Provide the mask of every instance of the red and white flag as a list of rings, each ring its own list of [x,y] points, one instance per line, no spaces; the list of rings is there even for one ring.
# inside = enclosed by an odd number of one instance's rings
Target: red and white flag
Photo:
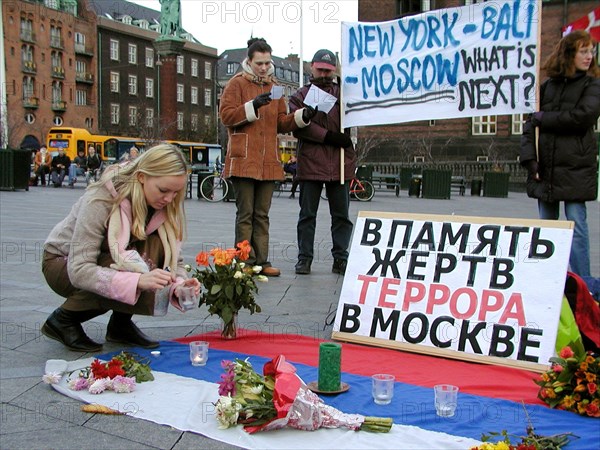
[[[584,30],[588,32],[596,42],[600,42],[600,7],[593,9],[587,16],[584,16],[577,20],[563,27],[562,32],[564,36],[575,30]]]

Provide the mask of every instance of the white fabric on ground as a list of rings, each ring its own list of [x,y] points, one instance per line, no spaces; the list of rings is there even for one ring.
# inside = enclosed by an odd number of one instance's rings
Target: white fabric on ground
[[[100,404],[125,413],[130,416],[173,427],[182,431],[191,431],[219,441],[249,449],[321,449],[342,448],[349,450],[354,449],[397,449],[402,448],[414,450],[455,449],[466,450],[481,443],[473,439],[425,430],[414,426],[394,425],[389,433],[356,432],[344,429],[322,429],[312,432],[287,429],[249,435],[241,425],[223,430],[219,429],[214,413],[214,404],[218,399],[218,385],[216,384],[163,372],[153,371],[155,381],[138,384],[134,392],[126,394],[119,394],[109,391],[97,395],[91,394],[87,391],[73,391],[68,388],[66,375],[70,372],[90,365],[94,358],[89,358],[68,363],[65,373],[60,383],[51,385],[54,389],[65,395],[83,402]],[[45,368],[47,372],[59,365],[56,360],[50,360]]]

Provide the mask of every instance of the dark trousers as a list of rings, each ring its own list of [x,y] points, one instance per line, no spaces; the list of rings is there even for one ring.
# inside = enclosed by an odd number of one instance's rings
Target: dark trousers
[[[43,274],[50,288],[60,296],[66,298],[65,302],[60,306],[65,310],[72,311],[87,311],[91,310],[106,311],[111,310],[128,314],[153,315],[156,292],[152,291],[142,291],[136,305],[130,305],[87,291],[74,287],[68,276],[68,258],[50,253],[45,251],[43,256],[42,269]],[[158,267],[162,267],[164,253],[161,241],[157,234],[152,234],[144,241],[137,241],[129,248],[134,248],[151,261],[156,262]],[[111,256],[106,241],[98,258],[98,266],[108,267],[114,262]]]
[[[350,197],[349,188],[349,181],[342,185],[337,181],[328,182],[312,181],[300,181],[300,194],[299,198],[300,210],[297,228],[297,233],[299,250],[298,259],[312,261],[314,254],[314,240],[316,225],[316,220],[322,188],[325,184],[331,218],[331,234],[333,246],[331,252],[334,259],[347,260],[349,247],[353,226],[348,214]]]
[[[51,176],[52,181],[55,186],[61,186],[65,177],[66,173],[65,169],[56,169],[52,171]]]
[[[42,185],[46,185],[46,176],[50,171],[50,170],[49,166],[45,165],[40,165],[35,173],[36,177],[36,183],[37,185],[37,180],[40,179]]]
[[[236,214],[235,237],[236,244],[247,239],[253,248],[246,263],[266,267],[272,266],[268,260],[269,254],[269,213],[275,185],[275,181],[264,181],[247,178],[231,177],[230,180],[233,185],[236,198],[237,213]]]

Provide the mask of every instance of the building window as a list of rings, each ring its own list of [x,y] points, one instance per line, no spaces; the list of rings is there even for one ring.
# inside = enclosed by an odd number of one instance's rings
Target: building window
[[[150,68],[154,67],[154,49],[149,47],[146,47],[145,52],[145,65]]]
[[[191,117],[191,130],[195,132],[196,131],[198,131],[198,114],[192,114]]]
[[[184,102],[184,85],[182,84],[177,84],[176,93],[177,98],[177,102]]]
[[[205,92],[204,105],[207,106],[212,106],[212,89],[210,88],[205,88]]]
[[[53,124],[56,126],[62,126],[64,122],[62,117],[60,116],[55,116],[53,119]]]
[[[177,112],[177,129],[179,130],[183,130],[184,126],[184,116],[183,112]]]
[[[87,70],[87,66],[85,61],[76,60],[76,75],[81,76],[83,75],[84,77]]]
[[[154,96],[154,80],[151,78],[146,78],[145,83],[146,98],[153,98]]]
[[[132,24],[132,17],[128,15],[124,15],[121,20],[122,22],[122,23],[130,25]]]
[[[198,103],[198,88],[196,87],[191,87],[191,103],[195,105],[199,104]]]
[[[119,93],[119,73],[117,72],[110,72],[110,91],[115,93]]]
[[[146,108],[146,125],[148,128],[153,127],[154,123],[154,109],[152,108]]]
[[[512,134],[515,135],[521,135],[523,132],[523,126],[525,121],[525,117],[524,114],[513,114],[512,117]]]
[[[178,55],[176,60],[177,72],[179,74],[183,74],[184,72],[184,58],[182,55]]]
[[[55,27],[56,26],[51,26],[50,31],[50,45],[53,47],[57,48],[61,48],[63,47],[62,42],[61,32],[61,28]]]
[[[133,106],[129,106],[129,115],[128,113],[129,119],[129,125],[132,126],[137,126],[137,116],[138,112],[137,111],[137,107]]]
[[[111,103],[110,106],[110,123],[114,125],[119,124],[120,114],[120,106],[119,104]]]
[[[227,74],[230,75],[234,73],[235,71],[235,63],[227,63]]]
[[[62,101],[62,83],[55,80],[52,84],[52,104],[56,104]]]
[[[33,61],[34,63],[34,53],[33,46],[27,44],[22,46],[21,54],[21,58],[22,62],[26,68],[27,67],[34,68]],[[25,64],[25,63],[29,63],[30,64]]]
[[[131,64],[137,64],[137,45],[133,44],[128,44],[128,62]]]
[[[198,60],[196,59],[191,59],[191,76],[193,77],[197,77],[198,75]]]
[[[31,77],[24,77],[23,80],[23,98],[24,100],[28,100],[34,97],[34,79]]]
[[[205,79],[210,80],[212,77],[212,66],[211,62],[205,62]]]
[[[32,124],[35,122],[36,118],[34,114],[30,113],[27,113],[24,118],[26,123],[31,124]]]
[[[422,4],[422,0],[397,0],[397,15],[402,16],[413,13],[421,12]]]
[[[79,106],[83,106],[87,105],[87,92],[84,90],[78,90],[80,89],[76,90],[76,99],[75,104]]]
[[[210,127],[212,122],[211,115],[205,115],[204,118],[204,124],[206,127]]]
[[[33,23],[31,20],[23,19],[22,17],[20,24],[20,36],[22,40],[25,40],[31,42],[35,41],[35,35],[33,32]]]
[[[111,38],[110,43],[110,59],[115,61],[119,61],[119,41]]]
[[[137,95],[137,76],[135,75],[129,75],[128,78],[128,93],[131,95]]]
[[[472,135],[496,135],[496,116],[482,116],[472,118]]]

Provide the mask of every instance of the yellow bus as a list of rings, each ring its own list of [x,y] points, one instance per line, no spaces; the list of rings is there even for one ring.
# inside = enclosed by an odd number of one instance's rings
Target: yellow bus
[[[142,153],[147,147],[145,139],[130,137],[98,135],[92,134],[87,129],[66,127],[56,127],[49,130],[46,141],[49,153],[56,154],[60,147],[64,149],[66,154],[72,160],[76,157],[79,150],[83,150],[86,154],[90,145],[94,146],[98,155],[106,162],[110,164],[119,161],[134,145]],[[217,144],[169,140],[164,141],[179,147],[194,170],[211,169],[222,161],[221,146]]]
[[[56,154],[60,148],[64,149],[67,156],[72,160],[77,156],[78,151],[83,150],[87,156],[87,150],[91,144],[94,146],[99,156],[105,161],[111,163],[116,161],[134,145],[141,151],[145,148],[145,144],[143,140],[134,138],[91,134],[88,130],[80,128],[60,127],[49,129],[47,137],[47,148],[50,153]]]

